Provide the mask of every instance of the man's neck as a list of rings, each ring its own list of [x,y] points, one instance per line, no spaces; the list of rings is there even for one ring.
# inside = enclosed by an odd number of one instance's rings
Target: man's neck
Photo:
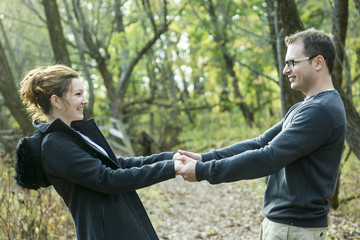
[[[332,90],[334,89],[334,85],[333,87],[331,76],[327,76],[327,77],[321,79],[317,86],[315,86],[307,93],[304,95],[308,98],[316,95],[324,91],[328,90]]]

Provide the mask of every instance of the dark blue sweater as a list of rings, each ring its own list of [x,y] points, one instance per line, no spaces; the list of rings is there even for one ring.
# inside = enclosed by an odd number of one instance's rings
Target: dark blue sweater
[[[213,184],[269,176],[268,182],[263,205],[263,214],[272,221],[287,224],[303,227],[327,227],[327,215],[329,211],[329,204],[327,199],[333,195],[336,185],[340,161],[345,139],[346,125],[346,118],[343,103],[336,90],[322,92],[315,96],[294,105],[288,112],[281,122],[272,127],[259,137],[237,143],[225,148],[202,154],[203,162],[198,162],[196,166],[196,176],[198,181],[206,180]]]

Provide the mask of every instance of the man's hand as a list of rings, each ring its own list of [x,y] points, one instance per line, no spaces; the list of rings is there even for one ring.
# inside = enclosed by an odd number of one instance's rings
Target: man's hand
[[[181,160],[174,160],[174,166],[176,175],[180,175],[178,173],[178,171],[182,169],[185,164],[186,163]]]
[[[176,175],[182,175],[183,179],[186,181],[192,182],[196,182],[197,181],[196,176],[196,170],[195,172],[196,167],[196,163],[197,161],[185,155],[180,155],[182,156],[179,156],[178,160],[180,160],[183,164],[177,172],[176,170]]]

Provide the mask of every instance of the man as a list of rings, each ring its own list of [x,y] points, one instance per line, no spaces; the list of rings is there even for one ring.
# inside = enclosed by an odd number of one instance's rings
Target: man
[[[344,144],[346,128],[346,119],[343,103],[338,93],[333,87],[331,75],[335,58],[335,48],[331,35],[312,28],[292,35],[285,38],[287,49],[283,74],[288,76],[292,89],[300,91],[306,96],[305,100],[294,105],[280,122],[269,129],[259,137],[243,141],[224,148],[200,154],[180,150],[174,157],[187,163],[176,174],[181,174],[186,181],[199,181],[206,180],[212,184],[264,177],[269,176],[263,204],[263,213],[265,217],[261,227],[260,239],[325,239],[328,225],[327,216],[330,207],[327,199],[333,195],[336,185],[340,161]]]

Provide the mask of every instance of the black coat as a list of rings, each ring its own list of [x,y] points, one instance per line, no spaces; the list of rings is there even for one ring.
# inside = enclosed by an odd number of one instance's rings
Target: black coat
[[[158,239],[154,229],[144,208],[135,190],[175,177],[174,164],[172,160],[173,153],[163,153],[146,157],[116,158],[105,138],[93,120],[74,121],[71,129],[59,119],[50,124],[41,124],[35,125],[39,131],[45,133],[41,147],[41,163],[48,182],[53,185],[68,207],[75,223],[77,239]],[[105,155],[76,132],[81,132],[106,150],[109,156]]]

